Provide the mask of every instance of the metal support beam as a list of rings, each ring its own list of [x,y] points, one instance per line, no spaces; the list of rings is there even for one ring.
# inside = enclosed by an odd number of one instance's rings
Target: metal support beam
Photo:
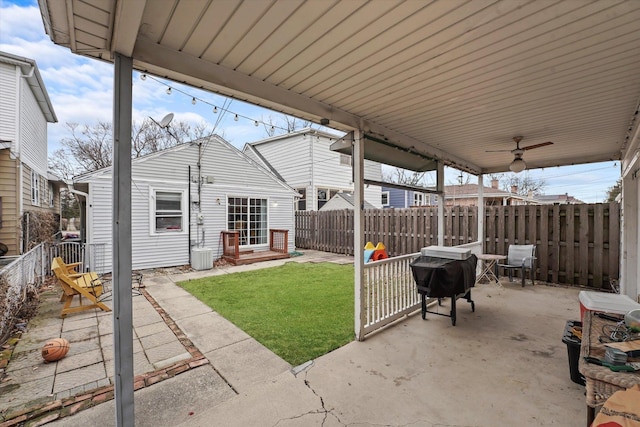
[[[484,235],[485,210],[484,195],[483,176],[481,173],[478,177],[478,208],[477,231],[478,239],[481,243],[480,251],[484,253],[484,246],[485,242]]]
[[[355,278],[354,283],[355,317],[355,329],[356,339],[360,341],[364,340],[363,332],[365,320],[364,316],[365,314],[362,310],[362,301],[364,301],[364,290],[363,286],[364,278],[364,145],[363,134],[361,130],[356,130],[354,134],[353,153],[352,158],[354,174],[354,262]]]
[[[134,426],[133,344],[131,271],[132,273],[131,215],[131,137],[132,115],[132,59],[116,53],[114,64],[114,110],[113,127],[114,131],[113,152],[113,236],[112,240],[113,290],[113,308],[114,344],[116,419],[116,426]]]
[[[438,200],[438,246],[444,246],[444,207],[445,203],[444,184],[444,165],[442,162],[438,162],[437,166],[436,181],[436,188],[439,193]]]

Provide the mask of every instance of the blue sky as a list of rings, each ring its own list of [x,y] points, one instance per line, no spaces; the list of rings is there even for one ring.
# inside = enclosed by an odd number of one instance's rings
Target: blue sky
[[[0,0],[0,51],[36,60],[59,122],[48,126],[49,153],[59,148],[60,139],[68,136],[65,123],[93,124],[99,121],[112,121],[112,109],[113,65],[72,54],[69,49],[54,45],[45,33],[39,9],[36,0]],[[175,113],[175,120],[187,121],[195,124],[205,122],[209,131],[213,129],[236,147],[240,148],[246,143],[267,137],[263,125],[255,126],[255,122],[282,121],[282,114],[234,100],[228,107],[229,113],[222,115],[221,108],[227,99],[218,95],[168,81],[155,78],[140,79],[139,73],[135,73],[133,90],[134,104],[134,119],[140,121],[146,117],[151,117],[158,121],[169,112]],[[546,182],[544,193],[549,194],[568,194],[586,202],[601,202],[620,175],[620,162],[605,162],[585,165],[526,171],[532,178],[543,178]],[[457,172],[450,170],[445,175],[446,185],[457,184]],[[173,88],[171,96],[166,94],[167,84]],[[219,112],[214,115],[212,105],[217,106]],[[239,115],[238,120],[234,120],[235,113]],[[472,177],[472,184],[477,181]]]

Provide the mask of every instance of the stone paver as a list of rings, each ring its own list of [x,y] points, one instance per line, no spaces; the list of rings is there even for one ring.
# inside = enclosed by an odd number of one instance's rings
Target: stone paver
[[[16,386],[10,392],[4,393],[0,393],[0,407],[5,409],[15,407],[38,399],[53,400],[53,394],[52,394],[54,379],[54,375],[43,377],[30,381],[22,381],[16,378],[10,382],[9,386]]]
[[[191,356],[178,341],[174,341],[152,348],[146,350],[147,357],[157,370],[167,365],[163,361],[170,360],[173,362],[178,361],[174,359],[179,356],[179,360],[191,358]]]
[[[228,345],[237,342],[251,338],[248,334],[218,314],[213,312],[209,312],[188,317],[184,317],[175,321],[182,330],[189,331],[189,337],[199,350],[205,353]],[[214,335],[210,331],[215,331]]]
[[[102,350],[98,348],[89,351],[66,356],[66,357],[57,362],[57,373],[61,373],[100,363],[102,362]]]
[[[135,333],[138,338],[140,338],[159,333],[166,330],[166,325],[164,321],[159,322],[137,327],[135,329]]]
[[[140,343],[141,341],[143,347],[149,349],[158,347],[164,344],[168,344],[173,342],[177,342],[179,343],[175,335],[171,330],[165,330],[160,332],[140,338]]]
[[[53,392],[56,393],[70,389],[76,386],[100,380],[107,377],[104,363],[100,362],[92,365],[82,367],[65,372],[57,373],[55,377]]]

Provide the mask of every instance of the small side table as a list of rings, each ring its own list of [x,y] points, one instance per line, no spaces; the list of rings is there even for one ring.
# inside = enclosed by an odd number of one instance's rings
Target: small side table
[[[497,262],[506,259],[507,257],[503,255],[489,254],[480,254],[476,257],[482,261],[482,265],[481,274],[477,277],[476,283],[480,282],[482,279],[486,279],[489,283],[495,280],[497,287],[503,287],[500,283],[496,273],[497,267]]]

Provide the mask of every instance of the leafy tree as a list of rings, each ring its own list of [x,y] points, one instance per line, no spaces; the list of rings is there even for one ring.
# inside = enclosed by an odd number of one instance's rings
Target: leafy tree
[[[62,148],[55,151],[49,159],[50,168],[65,179],[69,179],[75,175],[104,168],[112,165],[113,137],[112,123],[100,121],[92,125],[73,123],[66,123],[70,136],[63,138],[60,142]],[[193,126],[186,122],[178,121],[173,123],[169,129],[163,129],[150,119],[145,119],[140,123],[132,122],[132,157],[135,158],[161,150],[186,142],[207,136],[205,123]]]
[[[622,180],[620,177],[612,187],[609,188],[608,192],[607,197],[604,202],[610,202],[615,201],[617,196],[621,193],[622,187]]]

